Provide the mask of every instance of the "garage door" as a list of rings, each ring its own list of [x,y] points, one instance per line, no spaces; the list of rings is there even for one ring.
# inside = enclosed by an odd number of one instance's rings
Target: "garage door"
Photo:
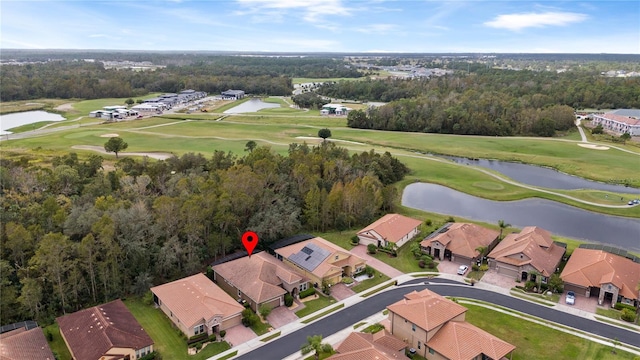
[[[518,271],[510,268],[505,267],[498,265],[497,269],[498,273],[502,275],[511,277],[515,279],[519,275]]]

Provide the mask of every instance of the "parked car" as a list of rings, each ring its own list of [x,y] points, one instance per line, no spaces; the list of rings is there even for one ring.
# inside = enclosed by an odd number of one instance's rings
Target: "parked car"
[[[633,201],[629,201],[628,204],[629,205],[634,205],[634,202]]]
[[[635,204],[640,204],[640,200],[638,199],[634,199],[633,202]]]
[[[463,275],[467,272],[468,268],[468,266],[466,265],[461,265],[458,269],[457,274],[459,275]]]
[[[143,118],[143,115],[138,115],[137,118],[139,119]]]
[[[568,291],[566,295],[566,296],[565,300],[566,304],[570,305],[574,305],[575,303],[575,293],[572,291]]]

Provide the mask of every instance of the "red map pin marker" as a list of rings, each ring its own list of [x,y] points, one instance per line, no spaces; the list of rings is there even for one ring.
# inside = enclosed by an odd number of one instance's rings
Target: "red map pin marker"
[[[248,253],[249,257],[250,257],[257,244],[259,239],[257,234],[255,232],[251,231],[246,231],[242,236],[242,243]]]

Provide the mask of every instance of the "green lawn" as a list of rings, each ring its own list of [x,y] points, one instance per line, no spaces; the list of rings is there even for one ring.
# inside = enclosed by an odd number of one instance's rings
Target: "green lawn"
[[[634,355],[618,350],[616,355],[611,353],[611,347],[603,345],[557,330],[506,314],[475,305],[463,304],[469,309],[466,314],[466,320],[503,340],[512,344],[517,347],[513,354],[513,360],[545,360],[549,359],[562,360],[588,359],[593,360],[634,359]]]
[[[258,321],[251,326],[251,329],[259,336],[263,335],[269,332],[269,328],[272,326],[266,322]]]
[[[192,356],[188,356],[186,341],[182,334],[173,324],[160,309],[156,309],[151,305],[146,305],[139,299],[130,298],[124,301],[127,307],[149,335],[154,341],[154,349],[165,359],[203,360],[229,349],[229,345],[225,342],[221,342],[211,343],[196,355]]]
[[[405,273],[432,271],[437,272],[437,267],[433,269],[423,269],[418,266],[418,262],[410,251],[410,246],[411,242],[416,240],[413,240],[408,242],[399,249],[396,257],[392,257],[388,254],[380,251],[373,255],[376,259],[380,260],[393,267]],[[422,238],[422,234],[418,236]]]
[[[47,333],[51,333],[53,337],[53,341],[49,342],[49,345],[54,355],[57,355],[56,360],[71,360],[71,355],[60,333],[58,323],[54,323],[44,328],[45,337],[47,337]]]
[[[372,278],[364,280],[358,284],[351,287],[354,292],[359,293],[382,283],[390,279],[389,277],[383,274],[376,270],[376,274]]]
[[[318,295],[318,299],[311,300],[304,303],[305,308],[294,313],[300,318],[302,318],[308,315],[335,303],[337,301],[333,297],[329,297]]]

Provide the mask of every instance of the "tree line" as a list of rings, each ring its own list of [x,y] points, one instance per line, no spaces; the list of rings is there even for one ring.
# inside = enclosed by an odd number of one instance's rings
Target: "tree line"
[[[133,293],[142,295],[150,286],[201,271],[210,261],[240,248],[240,236],[246,230],[256,231],[260,236],[259,248],[264,248],[276,240],[304,231],[325,231],[366,225],[384,212],[390,211],[397,196],[393,183],[403,178],[409,169],[388,153],[380,154],[372,152],[350,155],[346,149],[325,142],[318,146],[291,144],[287,156],[277,154],[267,147],[249,147],[242,157],[216,150],[211,157],[191,153],[161,161],[138,160],[123,158],[116,162],[114,170],[107,171],[102,168],[103,159],[96,155],[81,160],[74,153],[55,158],[48,165],[36,158],[13,161],[6,159],[0,161],[2,247],[0,265],[0,322],[7,323],[34,318],[44,323],[52,322],[55,316]]]
[[[293,89],[291,77],[356,77],[360,76],[357,70],[346,67],[344,62],[340,60],[311,58],[280,58],[212,56],[190,61],[180,65],[169,64],[166,68],[160,68],[153,71],[138,71],[126,69],[105,69],[101,62],[89,62],[73,60],[64,60],[22,65],[3,65],[0,72],[0,101],[24,100],[43,98],[79,98],[88,99],[118,97],[134,97],[144,95],[150,92],[176,92],[190,88],[215,94],[228,89],[242,89],[249,94],[270,95],[290,95]]]

